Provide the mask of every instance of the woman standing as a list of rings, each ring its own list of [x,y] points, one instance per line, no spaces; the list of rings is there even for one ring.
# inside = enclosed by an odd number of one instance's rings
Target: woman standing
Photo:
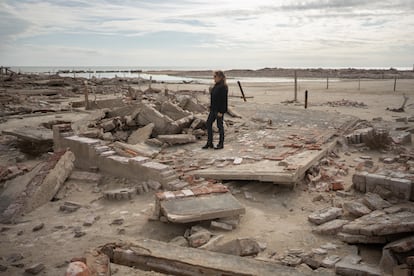
[[[227,111],[228,103],[228,87],[226,83],[226,78],[223,71],[215,71],[213,76],[215,84],[214,85],[210,92],[210,110],[206,124],[208,136],[207,144],[201,148],[204,149],[213,148],[216,149],[223,149],[224,145],[224,130],[223,121],[224,115]],[[219,130],[219,142],[215,148],[213,142],[213,131],[212,126],[215,119],[217,122],[217,126]]]

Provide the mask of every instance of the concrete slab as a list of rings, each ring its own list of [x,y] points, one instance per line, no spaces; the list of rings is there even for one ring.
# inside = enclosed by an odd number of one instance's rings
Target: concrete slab
[[[258,161],[242,164],[231,164],[224,167],[212,167],[205,169],[199,170],[192,172],[195,176],[220,180],[253,180],[263,182],[271,182],[277,184],[295,185],[299,179],[303,177],[306,171],[316,162],[326,155],[336,144],[336,140],[323,144],[286,144],[273,150],[274,154],[269,150],[260,157],[257,157]],[[285,148],[291,148],[288,150]]]
[[[226,275],[231,276],[254,275],[269,276],[278,275],[282,276],[287,275],[291,276],[296,275],[311,275],[311,273],[304,273],[290,267],[271,262],[267,262],[220,253],[212,252],[205,250],[183,247],[149,239],[145,239],[130,243],[108,244],[101,247],[101,251],[110,256],[113,263],[135,267],[146,270],[150,270],[168,274],[179,275]],[[328,275],[323,273],[320,275]]]
[[[219,194],[212,194],[194,197],[177,198],[169,200],[160,201],[161,211],[170,222],[183,223],[213,219],[219,218],[236,216],[245,213],[245,208],[229,193],[223,193]]]

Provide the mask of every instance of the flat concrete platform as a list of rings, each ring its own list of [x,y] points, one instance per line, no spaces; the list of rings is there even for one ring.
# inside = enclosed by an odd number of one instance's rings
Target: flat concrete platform
[[[168,221],[178,223],[185,223],[197,221],[213,219],[227,217],[231,217],[243,214],[245,213],[245,208],[233,197],[231,193],[213,193],[211,194],[193,197],[186,197],[160,201],[161,211],[168,220]]]
[[[259,105],[252,119],[243,119],[227,118],[226,122],[234,126],[235,132],[231,133],[231,128],[226,131],[224,150],[210,150],[194,149],[193,160],[197,160],[199,168],[190,173],[196,176],[209,179],[224,180],[242,180],[266,182],[271,182],[277,184],[294,185],[302,178],[308,169],[331,151],[335,146],[337,142],[336,138],[349,128],[358,122],[358,118],[350,116],[343,116],[332,114],[327,115],[323,112],[304,110],[278,106],[276,110],[273,106]],[[244,112],[241,105],[239,111]],[[215,139],[219,138],[215,133]]]

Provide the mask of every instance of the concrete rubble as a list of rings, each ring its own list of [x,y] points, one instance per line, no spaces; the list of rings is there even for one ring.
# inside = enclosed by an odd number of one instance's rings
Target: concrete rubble
[[[20,189],[17,193],[9,192],[11,193],[3,192],[2,197],[4,197],[2,201],[10,203],[4,206],[1,211],[0,221],[3,223],[10,223],[20,219],[20,216],[33,210],[51,200],[59,190],[72,171],[74,164],[74,154],[70,151],[55,152],[46,162],[40,164],[27,175],[24,175],[11,181],[19,183]],[[9,184],[9,190],[13,190],[17,185]]]
[[[307,112],[308,122],[303,122],[303,115],[290,110],[268,111],[257,109],[254,117],[247,118],[243,116],[245,110],[231,107],[226,119],[226,143],[223,151],[202,151],[197,143],[206,138],[205,121],[208,109],[196,96],[205,92],[192,91],[187,95],[150,88],[143,90],[130,87],[135,83],[146,83],[141,79],[95,80],[85,83],[73,78],[28,78],[20,76],[20,84],[30,83],[38,85],[40,89],[32,90],[10,86],[11,91],[19,92],[0,99],[10,104],[2,112],[8,116],[31,116],[35,113],[87,111],[87,115],[76,121],[55,120],[41,126],[2,130],[2,135],[13,136],[20,151],[34,156],[54,151],[47,160],[31,167],[17,164],[0,165],[0,183],[4,189],[0,195],[0,219],[2,223],[19,223],[24,215],[53,200],[57,201],[60,215],[82,214],[81,225],[67,227],[73,238],[83,238],[101,217],[92,213],[84,214],[98,200],[113,205],[131,202],[148,193],[154,194],[154,202],[147,212],[149,221],[188,227],[184,234],[176,236],[168,243],[148,239],[138,240],[134,243],[111,243],[87,252],[82,257],[72,259],[66,267],[66,275],[77,275],[75,270],[90,275],[111,275],[110,263],[153,270],[166,273],[189,275],[195,271],[207,274],[224,273],[231,275],[307,275],[315,273],[323,275],[380,275],[397,271],[413,274],[414,190],[414,152],[404,147],[411,144],[411,128],[404,126],[413,120],[399,118],[394,128],[377,119],[372,122],[361,121],[351,116],[333,116],[328,120],[323,112]],[[315,196],[312,201],[316,207],[310,210],[304,209],[313,233],[343,243],[322,245],[313,249],[291,248],[285,251],[274,251],[255,237],[239,237],[227,240],[226,235],[236,235],[243,226],[243,217],[251,210],[240,201],[256,204],[256,197],[251,191],[239,190],[231,181],[266,183],[296,188],[298,184],[307,192]],[[338,246],[381,245],[381,261],[376,265],[365,263],[358,254],[343,255]],[[71,183],[88,183],[97,197],[88,204],[65,199],[74,190],[82,193],[82,188]],[[132,223],[123,217],[123,211],[108,223],[119,236],[126,233]],[[11,255],[0,260],[0,273],[10,266],[22,268],[23,256]],[[365,103],[344,100],[325,103],[330,106],[366,107]],[[62,95],[83,94],[86,90],[90,98],[63,104]],[[36,275],[47,269],[42,262],[24,267],[26,273]],[[90,100],[91,96],[101,94],[124,94],[122,99]],[[340,151],[347,155],[362,153],[350,164],[339,159]],[[31,232],[44,232],[48,225],[37,221]],[[377,160],[363,153],[369,150],[379,150],[383,155]],[[286,202],[281,202],[291,214],[297,211]],[[101,186],[105,180],[113,185]],[[29,97],[33,97],[29,104],[24,104]],[[6,225],[0,232],[8,232]]]

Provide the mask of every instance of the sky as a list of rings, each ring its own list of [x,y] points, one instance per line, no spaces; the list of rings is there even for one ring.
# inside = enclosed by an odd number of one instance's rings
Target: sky
[[[224,69],[256,69],[268,67],[298,68],[379,67],[383,68],[414,67],[414,0],[239,0],[235,1],[223,0],[218,1],[202,0],[151,0],[147,1],[131,0],[57,0],[53,1],[17,0],[0,0],[0,66],[99,66],[174,67]]]

